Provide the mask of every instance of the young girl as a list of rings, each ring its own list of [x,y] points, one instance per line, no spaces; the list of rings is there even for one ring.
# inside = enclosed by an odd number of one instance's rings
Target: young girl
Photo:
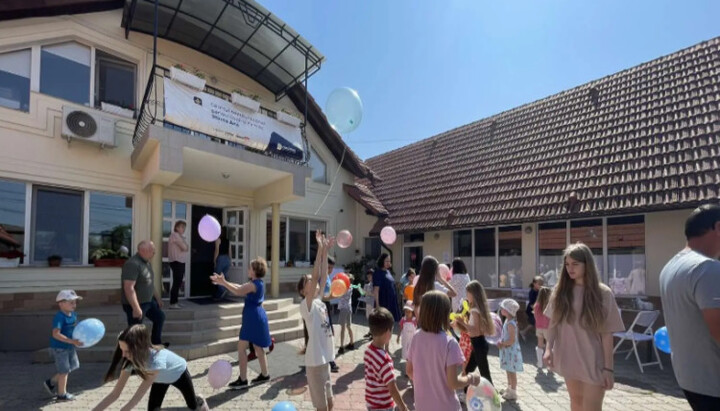
[[[469,384],[479,385],[480,376],[475,374],[464,376],[459,376],[460,368],[464,362],[463,355],[457,341],[451,336],[447,334],[450,326],[449,317],[451,310],[451,303],[447,294],[437,291],[429,291],[422,296],[422,308],[418,322],[420,329],[412,339],[408,353],[407,374],[413,382],[415,407],[417,411],[455,410],[460,411],[461,405],[457,396],[455,390],[464,388]]]
[[[537,343],[536,351],[537,359],[537,369],[543,369],[543,362],[542,358],[544,353],[545,345],[547,338],[547,330],[549,325],[549,321],[548,317],[544,315],[544,311],[549,302],[551,294],[551,289],[547,287],[541,287],[538,293],[537,301],[534,305],[533,310],[535,315]]]
[[[408,361],[408,352],[410,344],[414,334],[417,329],[417,321],[414,317],[413,312],[413,306],[412,301],[408,301],[404,307],[404,316],[400,323],[399,333],[397,339],[397,343],[400,343],[402,338],[402,358]]]
[[[536,326],[535,322],[535,318],[533,308],[536,302],[540,288],[543,286],[544,282],[543,278],[540,276],[536,276],[530,285],[530,289],[528,297],[528,301],[526,307],[526,312],[528,320],[528,326],[520,332],[521,336],[525,339],[525,334],[534,326]]]
[[[452,298],[452,308],[454,312],[458,312],[462,310],[462,303],[466,296],[466,286],[471,281],[465,264],[463,260],[459,258],[455,258],[452,262],[452,276],[449,282],[453,289],[457,291],[457,295]]]
[[[503,325],[501,340],[498,344],[501,369],[505,370],[507,374],[508,386],[503,394],[503,398],[510,400],[517,400],[517,372],[523,372],[523,362],[521,350],[518,339],[518,328],[516,319],[516,315],[520,305],[514,299],[505,299],[500,303],[501,313],[506,320]]]
[[[592,252],[585,244],[577,243],[567,247],[564,253],[564,266],[557,285],[544,312],[550,320],[546,349],[543,359],[546,365],[564,377],[570,398],[572,410],[588,411],[601,410],[605,391],[613,388],[614,381],[613,354],[613,333],[625,330],[613,293],[608,286],[600,283]]]
[[[422,301],[422,297],[427,291],[438,290],[447,294],[451,298],[457,295],[456,291],[440,274],[438,269],[439,265],[438,261],[432,256],[427,255],[422,261],[418,276],[418,280],[413,292],[413,297],[415,316],[419,319],[420,306]]]
[[[180,390],[186,402],[187,407],[193,410],[210,410],[203,397],[196,395],[191,377],[187,369],[187,364],[185,360],[162,346],[153,346],[150,341],[150,335],[145,325],[140,324],[131,326],[120,333],[117,346],[109,369],[105,376],[104,382],[108,382],[118,379],[114,389],[94,409],[94,411],[104,410],[118,399],[133,371],[142,378],[142,382],[131,399],[122,409],[127,410],[134,409],[149,389],[148,410],[160,410],[166,393],[171,384]]]
[[[242,324],[239,336],[238,348],[239,376],[237,380],[228,385],[232,387],[244,388],[248,386],[247,375],[247,367],[248,359],[246,353],[250,343],[252,343],[261,368],[261,375],[252,380],[251,384],[258,384],[269,380],[266,355],[264,348],[271,346],[271,340],[267,316],[262,304],[264,300],[264,283],[262,279],[267,271],[267,262],[259,257],[251,261],[248,274],[250,281],[242,285],[228,282],[222,274],[215,274],[210,277],[213,284],[222,286],[234,295],[245,296],[242,318]]]
[[[478,367],[480,371],[480,375],[492,383],[487,356],[489,347],[484,335],[492,335],[494,330],[487,299],[484,289],[478,281],[473,280],[465,287],[467,300],[470,307],[469,318],[467,322],[463,319],[458,319],[458,324],[461,329],[465,329],[470,339],[473,356],[469,358],[465,370],[466,374],[472,372]]]

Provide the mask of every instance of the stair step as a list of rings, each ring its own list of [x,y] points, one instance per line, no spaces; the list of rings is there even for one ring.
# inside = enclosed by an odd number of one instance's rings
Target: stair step
[[[223,315],[213,318],[189,320],[170,320],[166,319],[163,330],[164,332],[194,332],[221,327],[231,326],[232,325],[241,324],[242,317],[242,313],[232,313],[234,314]],[[266,311],[269,322],[270,321],[288,318],[299,312],[299,307],[295,305],[289,305],[274,311]]]

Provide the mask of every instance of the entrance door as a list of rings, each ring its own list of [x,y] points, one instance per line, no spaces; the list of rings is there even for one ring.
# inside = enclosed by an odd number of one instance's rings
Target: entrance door
[[[188,203],[169,200],[164,200],[163,205],[163,235],[162,254],[163,258],[162,271],[163,283],[162,294],[163,298],[169,298],[169,294],[172,283],[172,273],[169,265],[168,254],[168,240],[176,222],[181,221],[188,222]],[[180,287],[179,294],[180,297],[186,297],[188,294],[188,286],[187,275],[189,267],[186,265],[184,276],[183,286]],[[187,224],[185,232],[185,238],[189,239],[193,231],[193,225]]]
[[[212,296],[217,288],[211,283],[209,278],[212,274],[214,269],[214,259],[215,243],[206,241],[201,238],[196,230],[193,230],[191,235],[190,272],[190,288],[189,292],[191,297]],[[197,227],[201,218],[207,214],[215,217],[218,221],[222,221],[223,211],[221,208],[208,207],[196,205],[192,205],[191,220],[192,227]]]
[[[223,225],[227,227],[231,265],[229,277],[233,282],[243,283],[247,281],[247,260],[246,251],[247,253],[246,243],[248,223],[248,210],[245,208],[230,208],[224,209],[224,213]]]

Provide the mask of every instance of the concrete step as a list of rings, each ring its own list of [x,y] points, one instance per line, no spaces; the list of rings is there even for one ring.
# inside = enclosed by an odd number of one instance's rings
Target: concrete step
[[[163,332],[195,332],[204,330],[230,326],[237,324],[241,324],[242,314],[233,314],[227,313],[221,313],[221,315],[213,318],[189,320],[168,320],[166,317]],[[273,311],[266,311],[267,315],[269,321],[288,318],[294,314],[299,312],[299,306],[295,305],[287,305]]]
[[[169,342],[173,345],[184,345],[200,343],[207,343],[228,338],[234,338],[237,340],[242,325],[238,323],[230,326],[224,326],[191,332],[165,332],[163,329],[163,340]],[[283,330],[281,329],[291,328],[300,324],[302,320],[299,314],[296,314],[291,317],[282,319],[269,320],[269,327],[270,331]]]

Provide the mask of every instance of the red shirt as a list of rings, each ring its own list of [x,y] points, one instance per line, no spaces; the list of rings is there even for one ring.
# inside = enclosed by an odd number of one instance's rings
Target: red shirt
[[[365,391],[366,406],[370,409],[383,409],[394,408],[395,405],[387,385],[390,382],[395,380],[393,360],[387,352],[370,344],[364,355],[365,379],[366,386]]]

